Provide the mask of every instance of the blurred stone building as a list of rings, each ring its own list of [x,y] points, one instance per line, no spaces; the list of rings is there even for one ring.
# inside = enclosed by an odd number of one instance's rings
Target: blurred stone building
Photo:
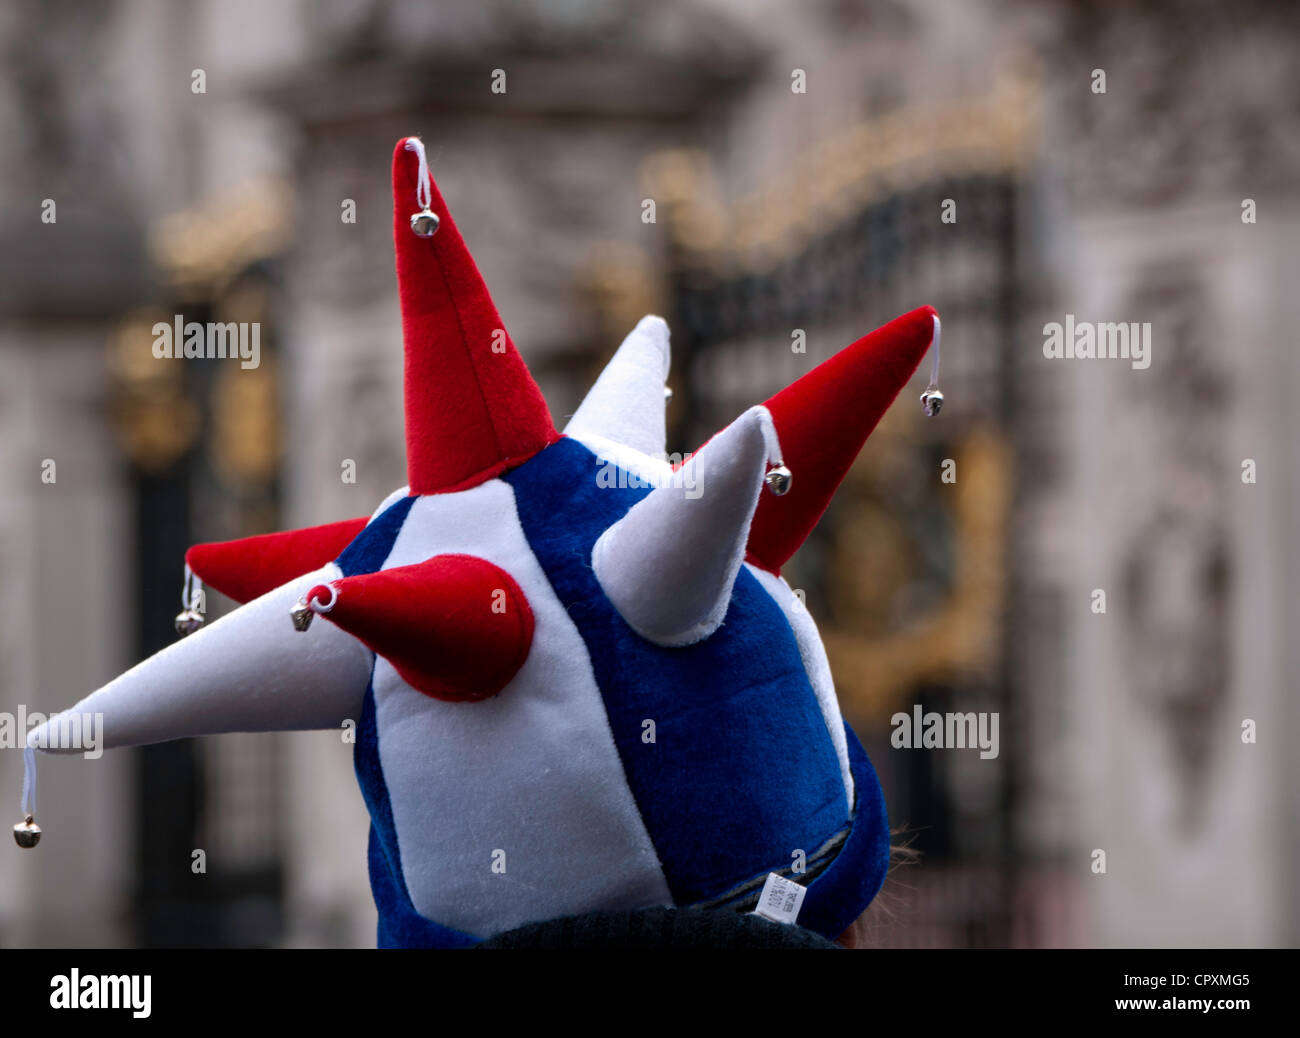
[[[881,940],[895,945],[1295,944],[1300,907],[1288,881],[1300,862],[1294,681],[1300,653],[1286,626],[1300,605],[1300,570],[1284,543],[1300,514],[1294,408],[1300,365],[1287,335],[1299,306],[1284,280],[1300,263],[1298,16],[1274,5],[978,2],[541,0],[413,5],[381,0],[119,2],[100,5],[9,3],[0,9],[0,545],[3,556],[0,709],[61,709],[170,639],[186,544],[366,514],[403,479],[400,321],[392,269],[389,153],[396,138],[417,132],[506,321],[562,424],[613,347],[644,311],[665,312],[675,332],[671,450],[691,450],[713,429],[885,319],[928,301],[944,314],[944,415],[925,421],[910,389],[885,420],[822,525],[787,572],[822,626],[844,704],[880,770],[893,817],[924,855],[903,879],[904,908]],[[343,737],[328,732],[226,737],[41,765],[42,850],[0,852],[0,944],[372,944],[374,921],[365,868],[366,818]],[[147,329],[174,314],[262,324],[263,363],[255,370],[154,361]],[[1000,756],[891,749],[889,717],[912,708],[998,712]],[[1152,324],[1152,365],[1045,359],[1042,325],[1065,318]],[[0,752],[0,789],[20,789],[21,754]]]

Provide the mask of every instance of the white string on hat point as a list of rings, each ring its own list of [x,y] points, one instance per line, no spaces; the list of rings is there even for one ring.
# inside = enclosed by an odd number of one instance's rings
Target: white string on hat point
[[[940,370],[940,354],[941,324],[939,318],[936,314],[933,318],[932,357],[932,364],[930,382],[932,386],[938,386]]]
[[[940,321],[937,315],[932,315],[932,336],[931,340],[932,354],[932,364],[930,381],[920,398],[925,416],[934,417],[938,415],[944,402],[944,396],[938,384],[940,368],[940,350],[941,328]]]
[[[29,815],[34,818],[36,811],[36,787],[37,783],[35,749],[29,745],[24,747],[24,774],[21,803],[21,811],[24,818]]]
[[[200,577],[195,574],[187,563],[184,568],[184,581],[182,593],[182,606],[184,610],[193,610],[197,612],[199,604],[202,599],[203,583]]]
[[[431,181],[425,149],[421,140],[417,137],[408,137],[405,144],[405,150],[415,152],[418,158],[417,183],[417,201],[423,211],[430,209],[432,200],[431,189]]]
[[[338,600],[339,594],[338,588],[333,582],[323,585],[330,593],[329,599],[322,603],[318,596],[314,595],[306,602],[308,608],[318,615],[330,612]]]

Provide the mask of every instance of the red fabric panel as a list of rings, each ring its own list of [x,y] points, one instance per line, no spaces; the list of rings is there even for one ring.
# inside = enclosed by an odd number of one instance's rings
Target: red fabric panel
[[[367,516],[329,524],[229,541],[204,543],[192,546],[186,553],[186,563],[203,582],[240,603],[247,602],[303,574],[319,568],[337,557],[367,524]]]
[[[416,191],[418,155],[405,149],[405,138],[397,143],[393,160],[395,254],[405,343],[405,399],[408,476],[412,494],[425,494],[469,487],[524,461],[557,438],[547,405],[505,329],[480,273],[434,183],[431,206],[441,222],[431,238],[417,237],[410,228],[410,216],[419,210]]]
[[[408,684],[434,698],[451,701],[476,701],[495,695],[512,679],[529,655],[535,620],[523,591],[508,573],[484,559],[464,554],[444,554],[419,563],[333,581],[339,595],[333,608],[323,615],[389,661]]]
[[[907,313],[853,343],[765,402],[773,417],[785,462],[793,476],[790,492],[780,497],[765,492],[761,495],[750,531],[747,560],[776,574],[812,531],[871,432],[915,371],[932,341],[935,310],[927,305]]]

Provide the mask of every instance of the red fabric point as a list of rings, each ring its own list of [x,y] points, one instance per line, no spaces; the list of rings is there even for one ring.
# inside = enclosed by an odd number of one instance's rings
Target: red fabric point
[[[391,663],[405,681],[428,696],[445,701],[477,701],[496,695],[516,674],[529,654],[535,621],[524,592],[507,572],[480,557],[447,553],[416,564],[335,580],[338,596],[333,608],[321,615],[353,635]]]
[[[185,562],[203,582],[242,604],[334,560],[365,526],[368,518],[363,517],[318,526],[227,541],[194,545],[186,553]]]
[[[936,311],[927,305],[903,315],[851,344],[767,401],[781,445],[783,460],[793,474],[791,489],[784,497],[762,493],[751,526],[746,560],[776,575],[812,531],[871,432],[915,371],[931,343]]]
[[[431,185],[431,208],[440,218],[439,230],[429,239],[413,234],[409,217],[420,209],[417,199],[418,156],[405,148],[406,137],[397,143],[393,160],[395,254],[405,345],[405,397],[408,475],[412,494],[425,494],[465,489],[523,462],[557,439],[547,405],[507,332],[481,276],[435,183]]]

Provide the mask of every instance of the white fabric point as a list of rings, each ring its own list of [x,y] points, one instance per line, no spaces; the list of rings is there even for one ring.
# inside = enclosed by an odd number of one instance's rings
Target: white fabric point
[[[751,408],[709,442],[682,467],[672,484],[656,488],[601,535],[593,550],[592,565],[602,589],[626,622],[641,636],[658,645],[675,646],[691,645],[711,635],[723,622],[745,550],[749,528],[764,478],[769,447],[763,426],[764,407]]]
[[[659,316],[647,315],[641,319],[619,347],[565,428],[564,433],[589,446],[600,441],[610,441],[633,449],[652,458],[661,459],[665,452],[665,386],[670,364],[669,328]]]

